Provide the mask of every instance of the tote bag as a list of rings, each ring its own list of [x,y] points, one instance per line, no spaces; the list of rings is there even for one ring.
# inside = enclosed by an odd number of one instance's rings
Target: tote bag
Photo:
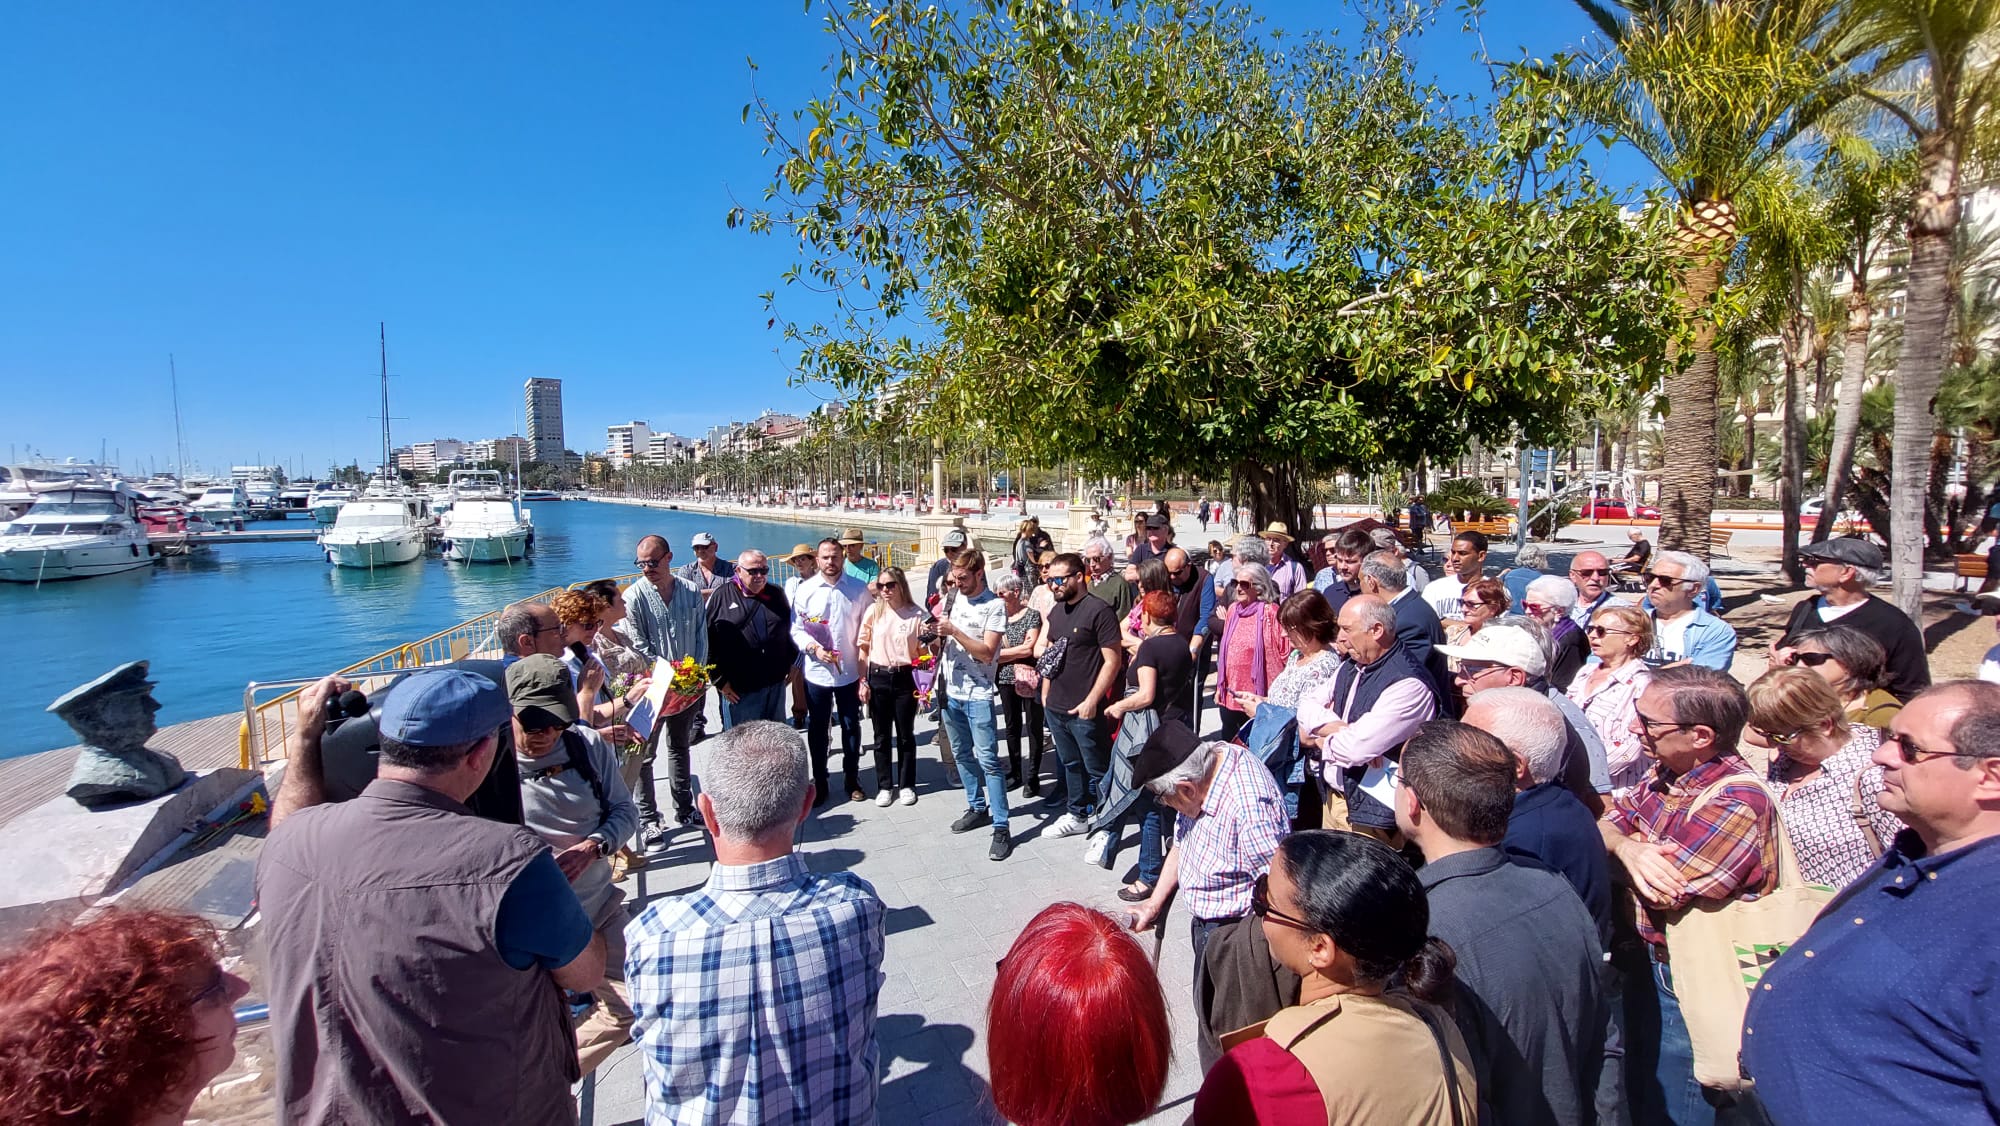
[[[1695,1079],[1702,1085],[1728,1091],[1748,1087],[1739,1065],[1741,1034],[1749,997],[1772,962],[1806,931],[1835,891],[1805,882],[1773,795],[1771,802],[1778,860],[1776,887],[1754,899],[1696,900],[1665,927],[1673,984],[1693,1046]],[[1689,810],[1699,807],[1728,783],[1745,782],[1764,788],[1755,777],[1739,774],[1723,779],[1704,790]]]

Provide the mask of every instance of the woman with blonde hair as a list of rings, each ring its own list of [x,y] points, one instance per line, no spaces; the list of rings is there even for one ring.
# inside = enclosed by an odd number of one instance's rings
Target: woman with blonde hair
[[[865,613],[857,634],[856,655],[863,672],[858,698],[868,709],[875,737],[874,752],[878,807],[886,807],[897,801],[906,806],[917,804],[916,781],[917,750],[914,727],[917,706],[913,662],[920,648],[917,634],[927,614],[915,603],[904,569],[888,565],[880,570],[875,581],[878,596]],[[892,735],[895,752],[893,768],[891,754]]]
[[[1633,606],[1609,605],[1597,610],[1585,632],[1595,662],[1584,665],[1566,687],[1566,694],[1584,713],[1603,742],[1614,793],[1643,781],[1649,765],[1637,736],[1631,732],[1637,698],[1649,683],[1650,673],[1642,658],[1652,645],[1653,631],[1651,617]]]
[[[1871,761],[1881,741],[1875,728],[1849,723],[1844,702],[1825,680],[1804,668],[1775,668],[1748,686],[1750,713],[1746,736],[1750,744],[1774,749],[1766,779],[1777,794],[1779,812],[1806,880],[1840,889],[1868,868],[1904,825],[1879,805],[1883,771]]]
[[[1045,552],[1053,551],[1053,539],[1042,530],[1038,517],[1029,516],[1018,523],[1012,554],[1014,573],[1021,578],[1025,587],[1031,589],[1040,583],[1041,567],[1040,557]]]

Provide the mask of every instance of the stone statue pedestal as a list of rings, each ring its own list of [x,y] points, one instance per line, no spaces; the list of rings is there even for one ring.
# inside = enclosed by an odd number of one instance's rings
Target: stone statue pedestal
[[[1098,510],[1086,503],[1069,505],[1066,510],[1067,522],[1059,541],[1058,551],[1081,553],[1084,544],[1090,537],[1102,518]],[[1114,543],[1114,554],[1122,548],[1122,544]],[[1105,532],[1109,540],[1109,528]]]
[[[963,517],[955,514],[926,512],[918,516],[920,543],[917,567],[927,569],[941,554],[940,542],[945,533],[953,529],[967,532],[969,546],[980,547],[978,537],[965,528]]]
[[[0,855],[8,861],[0,871],[0,939],[17,934],[46,922],[73,917],[101,897],[119,888],[199,821],[235,806],[260,774],[235,767],[188,775],[174,790],[152,799],[90,808],[67,796],[57,797],[0,827]]]

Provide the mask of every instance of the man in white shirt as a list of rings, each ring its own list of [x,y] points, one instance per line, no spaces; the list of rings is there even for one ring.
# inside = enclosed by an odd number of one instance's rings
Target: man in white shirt
[[[995,718],[996,658],[1006,627],[1006,606],[986,585],[983,557],[976,551],[965,551],[956,558],[949,577],[956,591],[947,594],[934,635],[943,647],[939,678],[945,695],[938,719],[948,736],[968,802],[968,809],[950,826],[955,834],[993,826],[989,860],[1002,861],[1011,854],[1005,772],[998,759]]]
[[[793,601],[792,637],[803,656],[808,710],[807,737],[814,777],[815,808],[829,800],[828,765],[831,714],[837,709],[841,728],[844,784],[851,801],[867,799],[857,780],[861,747],[858,659],[855,646],[868,595],[865,583],[846,572],[845,552],[837,539],[827,538],[818,543],[815,573],[799,582]]]
[[[1465,618],[1462,601],[1466,586],[1482,579],[1489,543],[1484,533],[1468,530],[1454,536],[1446,556],[1446,574],[1423,587],[1422,596],[1441,622],[1463,622]]]

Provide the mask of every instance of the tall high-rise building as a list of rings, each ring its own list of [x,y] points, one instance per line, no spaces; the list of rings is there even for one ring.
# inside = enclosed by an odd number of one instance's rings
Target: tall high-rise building
[[[648,452],[651,433],[648,424],[642,421],[635,421],[625,424],[607,427],[607,457],[614,468],[627,468],[635,461],[645,457]]]
[[[525,382],[525,403],[527,435],[530,446],[530,461],[562,464],[564,457],[564,434],[560,379],[532,378]]]

